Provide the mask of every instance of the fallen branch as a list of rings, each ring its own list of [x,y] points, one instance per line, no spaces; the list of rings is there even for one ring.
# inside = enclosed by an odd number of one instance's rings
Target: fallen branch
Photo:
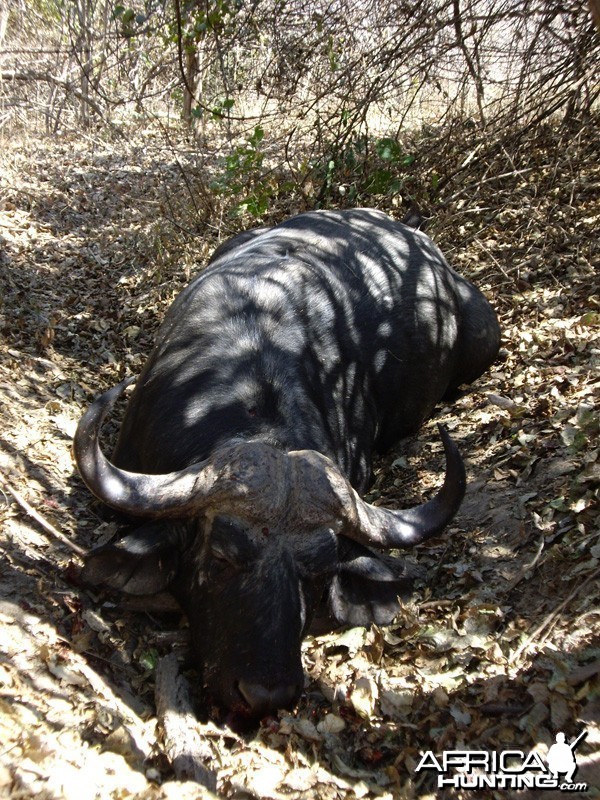
[[[204,764],[213,757],[209,744],[202,739],[198,730],[198,724],[191,707],[188,683],[180,673],[176,656],[171,654],[159,660],[156,670],[156,680],[155,693],[158,718],[164,732],[164,748],[178,780],[193,780],[205,787],[211,792],[216,792],[216,773]]]
[[[512,592],[514,589],[537,564],[543,552],[546,542],[544,535],[541,535],[535,554],[531,560],[522,566],[518,573],[507,588],[508,593]]]
[[[509,660],[510,665],[521,669],[530,648],[535,645],[538,651],[541,651],[544,643],[548,638],[559,619],[560,614],[579,593],[591,583],[595,583],[600,576],[600,569],[597,569],[582,582],[577,584],[565,600],[549,613],[544,619],[522,643],[512,655]]]
[[[11,487],[5,479],[0,474],[0,484],[4,490],[8,492],[22,509],[39,525],[47,532],[67,546],[74,552],[81,557],[85,557],[88,551],[73,542],[50,523],[35,509],[28,503],[18,491]]]

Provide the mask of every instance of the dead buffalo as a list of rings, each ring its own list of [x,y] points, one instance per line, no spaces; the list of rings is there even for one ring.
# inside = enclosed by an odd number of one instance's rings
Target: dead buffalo
[[[171,589],[188,615],[194,650],[208,695],[225,707],[256,717],[294,703],[302,689],[301,642],[320,603],[338,624],[390,623],[398,609],[397,597],[403,583],[402,561],[384,551],[409,547],[441,532],[457,511],[465,490],[465,471],[456,446],[442,430],[447,465],[444,485],[430,501],[406,511],[376,507],[360,499],[371,482],[373,457],[419,429],[438,401],[479,376],[495,358],[499,344],[499,326],[490,305],[474,286],[454,272],[427,236],[372,209],[302,213],[272,228],[242,234],[219,248],[207,268],[178,296],[164,320],[153,349],[130,398],[111,461],[97,443],[101,425],[127,381],[100,396],[81,419],[75,439],[75,454],[81,475],[92,492],[108,505],[147,522],[115,543],[93,550],[84,567],[85,580],[140,595]]]

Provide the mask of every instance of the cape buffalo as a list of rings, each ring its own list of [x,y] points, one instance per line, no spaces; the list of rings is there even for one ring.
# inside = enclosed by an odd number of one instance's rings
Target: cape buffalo
[[[458,450],[442,428],[447,470],[443,486],[431,500],[409,510],[390,510],[361,500],[371,481],[373,457],[419,429],[438,401],[479,376],[497,356],[500,334],[495,314],[478,289],[454,272],[429,237],[373,209],[305,212],[274,227],[244,233],[219,247],[205,270],[176,298],[158,333],[156,343],[130,397],[111,461],[103,453],[97,440],[102,422],[128,381],[100,396],[81,419],[73,447],[85,483],[104,503],[147,522],[118,541],[92,551],[84,568],[84,579],[137,595],[170,589],[187,613],[194,651],[207,693],[220,705],[255,718],[295,702],[302,688],[301,644],[316,607],[324,603],[337,624],[388,624],[396,613],[403,580],[402,560],[384,551],[412,546],[442,531],[458,509],[465,492],[465,472]]]

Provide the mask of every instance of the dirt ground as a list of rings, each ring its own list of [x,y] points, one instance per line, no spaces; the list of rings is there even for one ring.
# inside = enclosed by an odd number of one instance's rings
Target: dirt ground
[[[460,796],[453,789],[437,790],[434,772],[416,769],[423,752],[461,749],[547,751],[558,732],[588,735],[577,748],[578,780],[588,783],[588,797],[600,794],[600,561],[598,421],[600,295],[598,231],[600,227],[599,127],[592,120],[575,134],[552,128],[523,148],[521,164],[474,176],[430,229],[452,264],[479,285],[497,307],[503,330],[503,356],[466,396],[440,410],[419,436],[380,462],[371,501],[410,505],[436,486],[444,466],[435,421],[448,425],[466,460],[469,482],[465,503],[445,535],[408,555],[421,572],[414,595],[390,628],[355,629],[308,639],[303,648],[307,687],[296,711],[263,722],[257,731],[243,736],[202,717],[194,726],[220,796],[242,798],[423,798]],[[108,539],[117,529],[92,499],[74,470],[70,447],[77,420],[95,395],[141,367],[167,305],[228,231],[223,221],[211,227],[192,215],[181,166],[194,186],[193,154],[173,153],[153,138],[114,143],[83,137],[3,140],[0,158],[0,520],[0,797],[52,800],[193,798],[209,794],[196,783],[177,781],[164,747],[163,721],[156,712],[155,669],[170,652],[180,655],[185,676],[186,626],[178,613],[136,608],[114,596],[90,592],[77,583],[78,556],[69,543],[86,548]],[[489,791],[480,797],[507,797],[510,793]]]

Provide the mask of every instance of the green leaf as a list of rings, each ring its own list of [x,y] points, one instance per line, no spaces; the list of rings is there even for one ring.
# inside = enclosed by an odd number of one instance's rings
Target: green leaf
[[[238,217],[244,214],[249,214],[255,218],[262,217],[268,208],[269,202],[269,197],[265,194],[258,195],[250,195],[232,209],[231,216]]]
[[[402,155],[402,150],[398,142],[391,138],[382,138],[376,142],[376,151],[381,159],[385,161],[394,162],[399,161]]]
[[[371,176],[366,186],[366,191],[373,194],[387,194],[391,184],[394,179],[392,173],[388,170],[376,170]]]
[[[568,507],[565,501],[565,496],[561,496],[556,498],[548,503],[548,506],[553,509],[561,511],[569,511]]]
[[[254,147],[258,144],[263,140],[264,136],[264,129],[259,125],[257,125],[254,130],[253,134],[249,141]]]
[[[158,659],[158,653],[155,649],[151,649],[140,654],[139,663],[144,669],[149,670],[153,670],[156,666]]]

